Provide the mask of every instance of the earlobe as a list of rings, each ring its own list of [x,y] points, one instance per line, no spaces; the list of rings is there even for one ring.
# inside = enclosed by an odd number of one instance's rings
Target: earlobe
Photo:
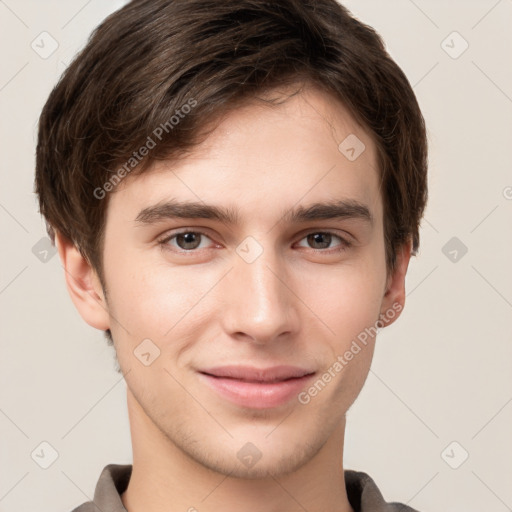
[[[55,237],[55,241],[61,262],[64,269],[67,289],[74,304],[83,319],[91,326],[104,331],[110,328],[109,314],[106,300],[98,277],[96,272],[71,241],[60,233],[56,232]]]
[[[379,320],[380,319],[383,327],[387,326],[394,322],[399,316],[405,305],[405,279],[411,255],[412,241],[409,241],[397,249],[397,256],[395,269],[390,275],[387,280],[387,284],[382,303]]]

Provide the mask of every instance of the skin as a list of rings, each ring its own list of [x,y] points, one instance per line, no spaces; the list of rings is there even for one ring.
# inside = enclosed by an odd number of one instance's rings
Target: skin
[[[345,414],[360,392],[370,369],[375,340],[372,336],[358,354],[306,405],[294,399],[275,408],[257,409],[237,406],[219,395],[199,379],[197,369],[227,364],[245,364],[262,368],[284,363],[314,369],[320,378],[351,345],[352,341],[394,307],[396,313],[385,325],[397,319],[405,299],[405,276],[410,257],[410,243],[399,249],[396,271],[389,275],[386,270],[382,202],[374,141],[342,105],[322,91],[309,87],[277,107],[252,102],[228,114],[213,133],[186,160],[160,162],[143,175],[127,177],[110,196],[105,230],[104,267],[107,295],[102,288],[95,271],[68,240],[58,234],[57,244],[66,274],[68,290],[83,319],[98,330],[111,329],[120,366],[125,375],[133,450],[133,474],[122,500],[128,511],[272,511],[353,512],[346,496],[343,469]],[[164,219],[152,224],[135,222],[140,210],[173,198],[239,209],[240,221],[232,226],[213,219]],[[296,206],[342,199],[352,199],[368,206],[374,223],[358,218],[338,218],[291,224],[282,220],[283,214]],[[349,134],[355,134],[367,147],[355,161],[349,161],[337,148]],[[137,346],[148,337],[160,349],[160,355],[147,367],[133,354]],[[195,238],[196,247],[184,255],[184,241],[175,237],[162,245],[158,242],[183,228],[205,232]],[[254,237],[263,252],[250,264],[235,251],[247,237]],[[248,441],[258,448],[262,458],[251,467],[246,467],[236,454]],[[326,231],[334,234],[323,246],[306,235]],[[337,236],[353,243],[347,248]]]

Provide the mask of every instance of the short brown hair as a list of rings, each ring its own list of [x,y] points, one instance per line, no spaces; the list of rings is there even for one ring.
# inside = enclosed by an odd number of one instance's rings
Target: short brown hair
[[[336,96],[370,133],[376,144],[382,183],[387,271],[395,268],[397,247],[412,239],[413,255],[419,247],[419,225],[427,199],[427,141],[424,121],[412,88],[404,74],[388,54],[380,37],[373,29],[354,18],[347,9],[334,0],[135,0],[107,18],[93,33],[88,43],[69,66],[50,95],[40,117],[36,164],[35,190],[39,197],[40,211],[46,219],[49,236],[54,240],[55,229],[71,240],[97,271],[103,285],[102,260],[103,235],[108,197],[101,197],[121,176],[143,172],[154,161],[188,154],[204,137],[204,128],[208,123],[262,92],[297,83],[310,83]],[[161,139],[141,158],[133,153],[145,146],[157,127],[161,127]]]

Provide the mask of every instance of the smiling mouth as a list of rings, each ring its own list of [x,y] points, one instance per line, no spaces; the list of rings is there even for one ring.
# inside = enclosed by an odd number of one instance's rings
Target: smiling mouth
[[[258,368],[250,366],[236,365],[228,365],[224,366],[201,370],[200,373],[220,378],[229,378],[242,381],[265,382],[272,382],[283,381],[295,378],[299,378],[313,373],[315,371],[295,366],[285,365],[281,365],[265,368]]]
[[[300,379],[307,376],[314,374],[312,373],[306,374],[300,377],[291,377],[281,378],[267,379],[245,378],[240,378],[225,376],[219,376],[207,373],[208,372],[199,372],[205,375],[212,377],[216,379],[228,379],[243,382],[259,384],[273,384],[281,382],[285,382],[287,381]]]
[[[219,396],[241,407],[256,409],[274,408],[287,403],[293,398],[297,396],[316,372],[309,371],[295,367],[280,366],[263,370],[249,367],[223,367],[208,371],[202,371],[198,372],[202,381]]]

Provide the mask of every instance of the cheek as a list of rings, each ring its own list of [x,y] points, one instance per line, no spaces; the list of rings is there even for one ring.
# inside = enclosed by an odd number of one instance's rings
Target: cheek
[[[310,401],[313,407],[338,411],[347,411],[360,392],[368,375],[375,346],[376,323],[379,317],[382,294],[378,292],[383,283],[380,273],[364,267],[346,267],[336,272],[329,280],[322,293],[318,289],[309,297],[321,321],[316,326],[310,325],[310,334],[314,337],[318,328],[327,325],[329,329],[321,331],[329,333],[324,339],[323,348],[320,344],[315,350],[323,353],[323,367],[317,379],[303,397],[305,401]]]
[[[374,325],[379,316],[385,282],[384,270],[371,264],[358,264],[342,266],[335,271],[326,272],[323,279],[318,276],[307,280],[302,286],[303,297],[308,297],[308,303],[314,305],[314,311],[318,313],[319,318],[330,328],[331,333],[337,341],[338,349],[355,337],[368,326]],[[318,286],[318,282],[323,282],[323,286]]]
[[[201,304],[209,290],[213,288],[219,277],[214,271],[205,272],[191,266],[180,265],[173,268],[164,261],[157,261],[153,258],[134,255],[131,259],[125,258],[116,263],[114,256],[105,264],[109,301],[109,309],[112,319],[112,330],[134,345],[146,338],[154,340],[159,346],[164,347],[164,340],[171,338],[185,340],[188,330],[191,330],[191,314],[194,314],[194,323],[197,323],[197,314],[201,309]],[[179,349],[174,340],[172,349]]]

